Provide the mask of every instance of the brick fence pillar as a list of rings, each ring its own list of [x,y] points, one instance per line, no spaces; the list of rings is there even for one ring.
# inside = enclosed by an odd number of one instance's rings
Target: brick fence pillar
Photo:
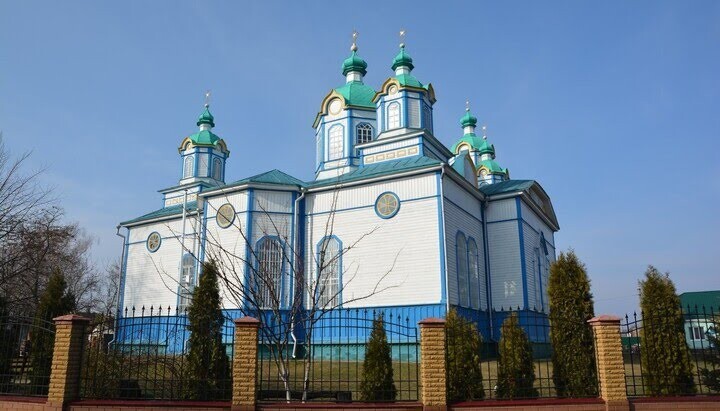
[[[592,327],[594,336],[600,396],[606,402],[606,410],[629,410],[629,405],[627,397],[624,365],[620,329],[620,317],[602,315],[587,321]]]
[[[77,315],[70,314],[54,318],[55,328],[55,337],[47,404],[52,407],[61,409],[69,401],[77,399],[79,392],[80,366],[83,346],[83,338],[90,319]]]
[[[424,410],[429,411],[442,411],[447,410],[447,397],[446,374],[447,370],[446,361],[446,339],[445,320],[438,318],[428,318],[419,322],[420,330],[420,365],[421,369],[420,376],[421,400]]]
[[[258,333],[260,324],[259,320],[251,317],[244,317],[235,320],[233,374],[232,411],[248,411],[255,410],[257,397]]]

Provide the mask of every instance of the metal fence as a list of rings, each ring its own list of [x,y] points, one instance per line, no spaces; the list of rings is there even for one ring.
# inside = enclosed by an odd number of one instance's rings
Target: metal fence
[[[273,401],[330,401],[345,402],[358,401],[373,402],[396,401],[418,401],[419,361],[419,346],[417,326],[408,318],[389,311],[378,311],[363,309],[338,309],[293,320],[286,319],[266,321],[261,325],[258,352],[258,399]],[[381,317],[387,344],[381,349],[391,362],[393,386],[384,385],[372,380],[378,373],[365,374],[366,359],[377,356],[367,356],[373,330],[373,320]],[[373,393],[369,393],[369,387],[374,387]]]
[[[511,344],[501,338],[501,324],[514,311],[494,311],[495,324],[493,338],[483,338],[474,353],[479,360],[482,379],[482,390],[473,390],[467,389],[460,394],[462,398],[452,398],[451,401],[467,401],[509,399],[552,398],[563,398],[556,388],[553,376],[553,364],[552,360],[553,350],[550,337],[552,326],[547,315],[541,312],[525,311],[514,312],[517,317],[518,323],[529,344],[532,357],[532,371],[524,373],[519,372],[503,376],[500,372],[501,362],[501,344]],[[467,332],[447,327],[448,353],[461,351],[468,348],[467,339],[472,338]],[[463,356],[448,355],[448,373],[462,376],[470,372],[466,363],[461,363]],[[590,382],[584,394],[574,393],[574,397],[596,397],[598,390],[597,381]],[[507,362],[517,367],[522,360],[516,357]],[[588,324],[577,324],[578,330],[583,327],[590,329]],[[502,384],[508,388],[503,390]],[[511,347],[506,345],[506,350]]]
[[[13,316],[0,317],[0,395],[42,396],[46,396],[48,391],[54,343],[55,326],[52,322],[29,317]]]
[[[80,398],[89,399],[203,400],[226,401],[231,400],[231,386],[234,326],[228,317],[218,330],[208,323],[207,327],[194,331],[207,339],[204,343],[195,343],[196,347],[216,347],[212,349],[192,349],[190,325],[186,313],[168,307],[148,308],[143,307],[139,309],[126,309],[120,319],[98,318],[88,328],[81,367],[80,386]]]
[[[621,326],[623,355],[625,367],[627,395],[631,397],[653,396],[709,394],[720,394],[720,347],[717,340],[720,329],[720,310],[716,307],[683,307],[681,315],[636,314],[626,315]],[[689,374],[687,367],[682,364],[689,364]]]

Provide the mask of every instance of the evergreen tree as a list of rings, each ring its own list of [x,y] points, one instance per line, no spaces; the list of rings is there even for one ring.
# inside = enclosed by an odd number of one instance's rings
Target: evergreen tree
[[[371,336],[366,344],[365,358],[363,364],[363,374],[360,389],[360,393],[362,401],[395,401],[397,394],[397,390],[394,383],[392,362],[391,355],[391,348],[388,342],[384,326],[383,314],[379,314],[373,320]]]
[[[558,397],[585,397],[597,395],[597,376],[594,355],[594,343],[592,331],[587,321],[594,317],[594,307],[589,280],[584,265],[572,250],[566,253],[561,253],[550,269],[548,288],[551,327],[550,334],[552,347],[553,379]]]
[[[221,301],[218,283],[218,269],[214,262],[203,263],[203,268],[198,285],[193,292],[191,303],[188,310],[188,328],[190,332],[188,362],[188,377],[189,381],[188,398],[194,400],[225,399],[230,398],[231,382],[229,359],[224,346],[222,332],[225,320],[221,307]]]
[[[30,353],[31,363],[31,378],[34,392],[41,395],[47,393],[47,385],[49,381],[54,345],[54,329],[53,318],[71,313],[75,310],[75,297],[67,289],[67,284],[63,274],[56,270],[49,279],[46,289],[40,298],[30,337],[31,345]]]
[[[483,379],[480,364],[480,351],[482,339],[474,323],[459,316],[453,308],[448,314],[446,318],[448,375],[447,376],[448,399],[452,401],[462,401],[480,399],[484,398]]]
[[[641,305],[643,320],[643,325],[641,335],[641,361],[644,379],[651,395],[679,395],[695,393],[695,386],[689,349],[686,343],[684,331],[684,320],[680,300],[676,293],[676,289],[668,274],[661,274],[654,266],[649,266],[645,274],[645,279],[640,281]]]
[[[720,392],[720,318],[713,318],[713,325],[706,335],[709,343],[705,360],[706,365],[710,365],[712,367],[703,367],[700,371],[704,384],[710,389],[717,392]]]
[[[530,398],[538,396],[538,392],[534,387],[535,375],[531,343],[519,324],[517,314],[513,312],[503,323],[501,327],[501,337],[499,346],[497,397],[510,399],[519,398]]]

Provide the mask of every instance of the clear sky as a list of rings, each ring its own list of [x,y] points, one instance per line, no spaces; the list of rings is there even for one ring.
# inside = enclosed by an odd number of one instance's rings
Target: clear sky
[[[498,162],[517,179],[537,179],[551,196],[562,229],[555,237],[560,251],[572,246],[588,266],[598,312],[620,314],[637,306],[637,282],[649,263],[670,272],[680,291],[720,289],[718,204],[720,197],[720,1],[644,1],[482,2],[478,1],[244,2],[195,1],[49,2],[0,0],[0,129],[14,154],[32,150],[32,167],[48,167],[43,181],[54,186],[68,214],[98,240],[93,253],[100,264],[120,256],[122,240],[114,235],[116,223],[161,207],[161,196],[155,191],[177,183],[181,168],[177,147],[182,138],[196,130],[195,122],[202,109],[204,90],[211,89],[217,133],[226,140],[231,151],[227,172],[229,181],[277,168],[303,179],[312,179],[314,156],[312,121],[326,92],[344,83],[339,64],[348,56],[352,28],[359,30],[359,53],[369,64],[366,82],[377,87],[392,73],[389,67],[397,49],[399,28],[407,29],[407,51],[414,59],[417,79],[434,84],[438,100],[434,112],[436,136],[449,146],[463,134],[458,123],[467,98],[496,148]]]

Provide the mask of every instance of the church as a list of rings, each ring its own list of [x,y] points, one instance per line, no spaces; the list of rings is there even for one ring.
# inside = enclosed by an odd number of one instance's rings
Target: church
[[[554,233],[560,229],[549,196],[535,179],[514,180],[496,157],[496,149],[483,132],[476,132],[477,118],[467,109],[460,118],[456,142],[449,148],[434,136],[433,107],[436,101],[433,86],[415,77],[413,60],[401,43],[386,81],[376,89],[363,81],[368,67],[353,42],[350,56],[341,63],[344,82],[323,97],[313,123],[315,151],[314,180],[304,181],[276,169],[242,179],[231,179],[224,173],[233,139],[224,140],[215,131],[216,123],[207,103],[197,122],[198,131],[181,139],[178,148],[178,182],[161,190],[163,207],[119,224],[125,230],[119,316],[125,308],[146,306],[186,308],[201,274],[202,261],[221,260],[220,268],[231,267],[237,283],[229,285],[235,289],[252,289],[259,307],[286,309],[296,306],[380,309],[408,319],[412,324],[426,317],[443,317],[452,308],[476,322],[485,338],[498,339],[500,323],[510,310],[519,312],[521,324],[548,318],[547,284],[550,264],[555,260]],[[223,304],[229,315],[238,316],[245,303],[224,286]]]

